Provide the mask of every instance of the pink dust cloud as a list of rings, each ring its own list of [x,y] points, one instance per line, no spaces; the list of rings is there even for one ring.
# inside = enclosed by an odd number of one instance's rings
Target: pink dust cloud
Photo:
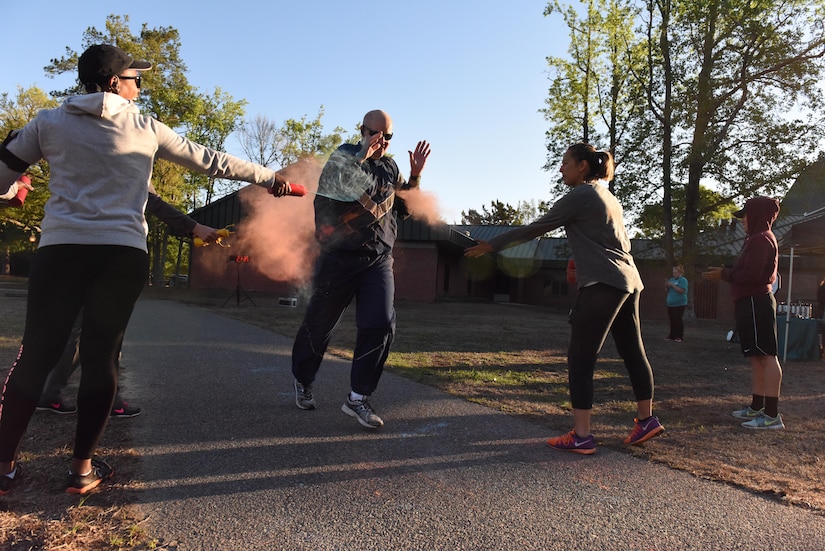
[[[447,223],[441,219],[436,195],[430,192],[424,191],[419,188],[410,188],[412,189],[398,191],[398,196],[405,201],[408,210],[412,217],[432,225]]]
[[[202,269],[214,276],[231,278],[234,286],[236,270],[227,270],[228,259],[237,255],[250,257],[250,267],[274,281],[289,282],[298,287],[306,287],[310,282],[314,263],[319,253],[319,246],[314,235],[315,225],[313,204],[323,164],[315,158],[307,158],[278,171],[291,182],[305,186],[308,193],[302,197],[288,196],[277,198],[269,194],[262,186],[250,185],[238,192],[245,211],[244,218],[232,228],[233,234],[223,240],[224,245],[212,244],[197,251]],[[404,201],[411,216],[432,225],[445,223],[440,217],[436,195],[417,188],[397,192]]]
[[[247,216],[235,227],[236,233],[233,246],[241,253],[255,258],[256,269],[274,281],[291,281],[300,286],[310,280],[314,261],[318,253],[318,246],[314,236],[314,216],[313,201],[322,167],[321,163],[314,159],[304,159],[279,171],[288,181],[305,186],[310,193],[302,197],[287,196],[276,198],[259,186],[253,186],[242,197]]]
[[[264,187],[249,184],[237,193],[243,206],[244,218],[230,230],[234,232],[219,244],[214,243],[195,250],[201,269],[208,275],[208,279],[222,281],[227,285],[234,285],[238,272],[232,265],[236,256],[249,257],[249,268],[238,266],[238,270],[253,270],[276,282],[287,282],[301,288],[309,284],[313,264],[318,252],[318,246],[314,236],[314,192],[301,197],[294,196],[274,197]],[[278,171],[291,182],[304,185],[310,193],[316,191],[322,166],[316,160],[305,160]]]

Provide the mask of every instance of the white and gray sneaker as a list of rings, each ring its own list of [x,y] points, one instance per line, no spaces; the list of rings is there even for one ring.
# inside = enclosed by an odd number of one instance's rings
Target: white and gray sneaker
[[[751,420],[761,416],[764,414],[764,408],[758,410],[754,410],[749,405],[746,409],[738,410],[732,412],[732,416],[741,419],[746,419]]]
[[[356,418],[361,425],[370,429],[376,429],[384,425],[383,421],[374,411],[368,401],[367,396],[360,400],[353,400],[348,396],[341,408],[343,412],[352,417]]]
[[[779,413],[776,417],[771,417],[765,414],[764,414],[749,421],[742,423],[743,427],[751,429],[766,430],[781,430],[786,428]]]
[[[296,380],[294,380],[295,400],[296,405],[301,409],[308,410],[312,410],[316,408],[316,404],[312,392],[312,387],[303,385]]]

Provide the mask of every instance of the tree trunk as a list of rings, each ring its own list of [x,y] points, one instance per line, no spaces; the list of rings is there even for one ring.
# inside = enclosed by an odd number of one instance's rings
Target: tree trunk
[[[688,180],[685,192],[683,250],[683,264],[694,267],[696,259],[696,243],[698,235],[700,184],[706,162],[706,154],[708,146],[708,131],[714,108],[713,90],[711,83],[711,74],[714,64],[713,50],[716,28],[717,6],[713,4],[708,15],[703,44],[701,66],[697,81],[696,110],[692,141],[688,159]]]
[[[659,41],[661,53],[663,58],[664,97],[661,116],[663,142],[662,147],[663,206],[664,243],[667,257],[671,266],[675,264],[672,200],[672,162],[673,158],[672,143],[672,92],[674,81],[671,57],[669,33],[670,11],[670,3],[666,1],[665,5],[660,5],[662,23]]]

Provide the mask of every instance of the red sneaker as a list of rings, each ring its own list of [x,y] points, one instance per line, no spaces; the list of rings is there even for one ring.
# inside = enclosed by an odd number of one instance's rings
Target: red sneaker
[[[656,416],[652,416],[641,422],[638,418],[634,420],[635,425],[631,434],[623,441],[625,445],[637,445],[662,434],[665,430]]]

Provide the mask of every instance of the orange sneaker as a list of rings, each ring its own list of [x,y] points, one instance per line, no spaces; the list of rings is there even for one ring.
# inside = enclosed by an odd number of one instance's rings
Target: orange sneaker
[[[595,453],[595,438],[591,435],[584,438],[578,436],[573,429],[571,432],[558,437],[549,438],[546,442],[549,447],[559,450],[588,455]]]
[[[83,475],[75,474],[70,471],[68,475],[66,492],[70,494],[79,495],[83,495],[94,489],[102,482],[112,477],[114,473],[114,469],[104,461],[96,457],[92,457],[92,468],[89,473]]]

